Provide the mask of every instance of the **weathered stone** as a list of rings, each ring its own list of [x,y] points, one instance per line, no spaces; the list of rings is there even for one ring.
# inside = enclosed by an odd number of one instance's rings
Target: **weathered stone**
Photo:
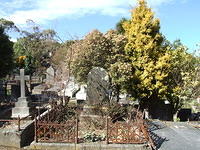
[[[0,145],[8,147],[9,150],[13,148],[10,147],[17,148],[19,148],[30,145],[30,144],[34,139],[34,122],[32,121],[27,121],[26,123],[22,124],[21,123],[20,131],[18,131],[18,127],[17,124],[13,125],[9,128],[9,127],[4,128],[0,128]]]
[[[41,93],[47,89],[47,86],[44,84],[40,84],[40,85],[35,86],[32,91],[32,94],[43,94]]]
[[[55,80],[55,71],[53,67],[51,65],[46,71],[46,84],[48,84],[53,85]]]
[[[24,69],[20,69],[20,76],[16,77],[17,80],[20,80],[21,93],[21,97],[18,98],[18,102],[15,103],[15,107],[12,110],[12,118],[15,118],[20,117],[20,118],[28,116],[30,114],[29,109],[29,102],[27,101],[27,97],[25,95],[25,80],[31,79],[28,77],[30,76],[25,76],[24,73]]]
[[[80,89],[81,90],[77,92],[76,95],[76,99],[79,100],[86,100],[86,93],[87,95],[86,90],[86,85],[81,85]]]
[[[97,67],[95,67],[89,72],[88,76],[87,85],[87,104],[89,105],[93,105],[98,104],[109,99],[109,77],[105,69]]]
[[[75,81],[74,77],[70,77],[69,81],[66,83],[64,83],[65,89],[61,92],[63,92],[61,95],[69,96],[71,98],[75,97],[75,95],[79,89],[79,86]]]

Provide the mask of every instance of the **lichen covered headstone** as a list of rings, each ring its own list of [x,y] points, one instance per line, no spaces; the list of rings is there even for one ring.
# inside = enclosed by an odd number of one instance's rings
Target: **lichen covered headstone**
[[[95,67],[89,72],[87,82],[87,96],[86,100],[88,105],[92,105],[101,104],[103,102],[107,101],[109,97],[109,78],[108,74],[105,69],[99,67]]]

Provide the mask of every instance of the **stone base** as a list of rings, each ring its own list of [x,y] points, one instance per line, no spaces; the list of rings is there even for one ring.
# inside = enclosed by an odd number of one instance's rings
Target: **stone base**
[[[85,104],[87,105],[84,105],[83,110],[81,114],[83,116],[97,116],[105,114],[107,112],[107,108],[105,107],[100,108],[96,106],[89,105]]]
[[[17,125],[12,125],[12,129],[10,126],[9,128],[9,125],[4,128],[0,128],[0,146],[0,150],[2,150],[2,148],[1,146],[5,146],[6,148],[5,150],[22,150],[19,148],[26,146],[30,145],[30,144],[34,139],[34,122],[33,121],[29,121],[21,123],[20,129],[22,130],[18,131],[18,129]],[[3,149],[4,150],[4,147]]]
[[[12,116],[10,117],[14,118],[18,118],[18,117],[22,118],[27,116],[31,114],[30,113],[29,102],[28,102],[26,97],[19,97],[18,100],[19,101],[15,103],[15,106],[12,110]]]
[[[149,150],[151,149],[149,146],[148,148],[146,144],[113,144],[95,143],[81,143],[77,144],[61,143],[40,143],[32,142],[30,146],[30,149],[39,150],[45,150],[43,149],[50,150],[74,150],[72,149],[80,150]]]

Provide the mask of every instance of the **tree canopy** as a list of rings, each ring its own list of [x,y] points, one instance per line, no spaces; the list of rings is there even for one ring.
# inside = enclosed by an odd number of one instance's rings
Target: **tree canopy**
[[[0,78],[5,77],[11,70],[13,66],[13,43],[10,41],[8,36],[6,35],[4,27],[0,26]]]
[[[55,39],[56,34],[55,31],[51,30],[40,30],[40,28],[39,27],[35,25],[31,27],[33,31],[21,31],[23,37],[19,38],[15,44],[14,45],[15,58],[18,60],[17,63],[18,68],[25,68],[25,71],[30,74],[33,74],[34,72],[38,74],[42,73],[44,69],[50,65],[51,61],[51,57],[60,45]],[[20,56],[25,56],[23,61],[19,61],[22,57]]]

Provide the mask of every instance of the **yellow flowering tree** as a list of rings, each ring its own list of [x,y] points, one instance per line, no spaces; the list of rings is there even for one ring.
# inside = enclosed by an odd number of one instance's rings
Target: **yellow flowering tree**
[[[127,91],[133,96],[142,99],[157,99],[161,96],[165,95],[167,91],[167,85],[165,81],[168,75],[168,70],[170,67],[170,60],[171,55],[167,51],[167,49],[163,48],[162,49],[163,37],[159,31],[160,29],[160,24],[159,20],[154,18],[154,14],[150,8],[148,8],[147,3],[143,0],[139,0],[138,6],[132,10],[132,15],[131,20],[124,23],[125,34],[128,40],[128,42],[125,48],[126,57],[127,57],[129,61],[124,63],[122,67],[126,72],[126,65],[129,69],[129,74],[125,76],[131,84],[125,87],[126,91]]]

